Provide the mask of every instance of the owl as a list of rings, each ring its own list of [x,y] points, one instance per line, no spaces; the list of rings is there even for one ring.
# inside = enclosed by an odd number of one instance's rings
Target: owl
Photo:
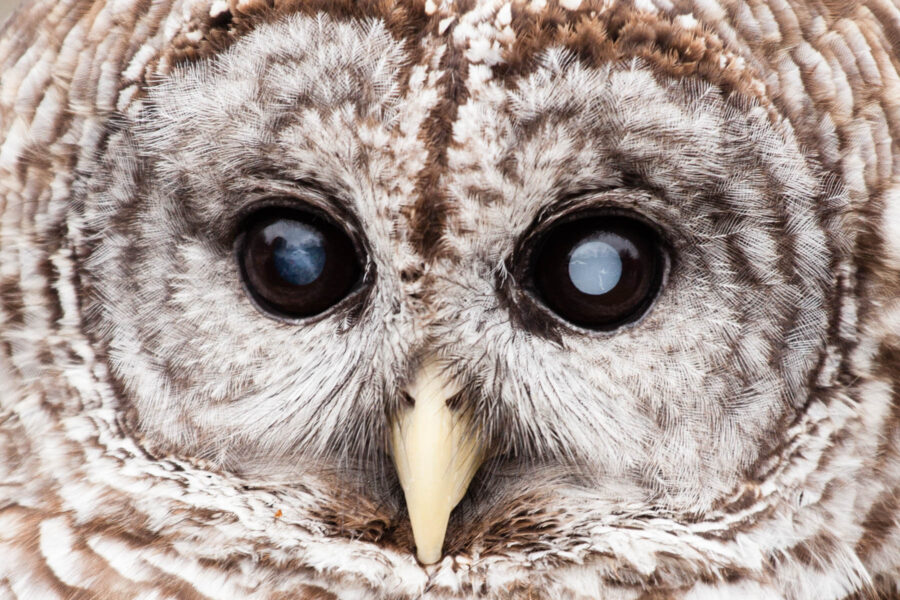
[[[251,599],[834,600],[900,598],[900,2],[888,0],[30,0],[4,25],[0,42],[0,599]]]

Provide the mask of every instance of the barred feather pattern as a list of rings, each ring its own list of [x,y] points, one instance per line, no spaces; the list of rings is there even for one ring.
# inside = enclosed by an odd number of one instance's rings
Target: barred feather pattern
[[[0,598],[385,598],[834,599],[899,597],[900,578],[900,7],[895,0],[483,0],[61,0],[33,0],[13,14],[0,41]],[[638,212],[663,228],[676,256],[654,309],[634,327],[600,338],[567,328],[534,311],[516,281],[514,256],[533,225],[597,205]],[[245,298],[230,250],[236,224],[249,200],[276,194],[327,207],[334,197],[367,241],[375,281],[360,314],[330,317],[301,327],[265,319]],[[472,387],[465,400],[494,454],[451,519],[442,562],[419,565],[399,490],[384,448],[385,423],[416,355],[427,348],[444,356]]]

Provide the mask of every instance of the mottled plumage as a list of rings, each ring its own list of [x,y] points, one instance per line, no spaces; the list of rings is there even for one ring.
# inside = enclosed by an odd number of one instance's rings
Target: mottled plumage
[[[0,37],[0,598],[390,598],[827,599],[899,597],[900,578],[900,5],[894,0],[534,0],[530,2],[403,0],[35,0],[21,7]],[[599,209],[641,216],[666,240],[670,257],[661,293],[643,317],[612,331],[587,331],[543,309],[525,282],[532,239],[570,215]],[[241,218],[273,197],[316,208],[358,238],[366,256],[360,297],[351,308],[300,321],[271,318],[250,301],[233,250]],[[391,421],[407,402],[404,392],[424,356],[434,356],[462,387],[451,408],[468,417],[487,458],[450,520],[440,563],[420,565],[388,441]]]

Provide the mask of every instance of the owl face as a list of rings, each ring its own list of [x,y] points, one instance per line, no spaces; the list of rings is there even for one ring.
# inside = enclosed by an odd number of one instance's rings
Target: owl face
[[[407,392],[427,362],[456,387],[447,408],[479,449],[474,479],[451,517],[443,547],[447,555],[502,553],[540,538],[552,551],[576,556],[596,528],[646,541],[658,536],[679,549],[679,531],[740,500],[743,482],[771,478],[783,435],[833,370],[826,359],[841,290],[833,272],[845,253],[839,231],[843,193],[800,148],[792,129],[730,54],[686,75],[655,54],[619,49],[595,56],[562,34],[495,69],[492,57],[511,24],[521,31],[540,21],[538,14],[517,5],[485,32],[459,17],[404,37],[388,18],[353,19],[302,12],[260,22],[226,49],[173,68],[151,84],[118,124],[86,189],[90,253],[85,259],[88,331],[103,344],[137,434],[152,454],[180,456],[264,485],[327,482],[348,513],[377,505],[402,551],[413,552],[391,428],[416,401]],[[671,34],[696,42],[706,33],[667,21]],[[595,15],[584,27],[612,28],[610,18]]]

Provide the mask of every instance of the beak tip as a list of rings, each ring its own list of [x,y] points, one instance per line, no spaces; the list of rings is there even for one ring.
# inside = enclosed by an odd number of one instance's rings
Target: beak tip
[[[441,549],[433,550],[434,549],[420,550],[417,549],[417,557],[420,563],[424,565],[431,565],[436,563],[440,560],[441,556]]]
[[[431,516],[426,520],[422,520],[420,514],[413,513],[411,521],[416,548],[416,558],[424,565],[430,565],[439,562],[443,556],[443,544],[445,539],[447,519],[450,511],[446,510],[443,515]],[[442,522],[443,527],[439,526]]]

